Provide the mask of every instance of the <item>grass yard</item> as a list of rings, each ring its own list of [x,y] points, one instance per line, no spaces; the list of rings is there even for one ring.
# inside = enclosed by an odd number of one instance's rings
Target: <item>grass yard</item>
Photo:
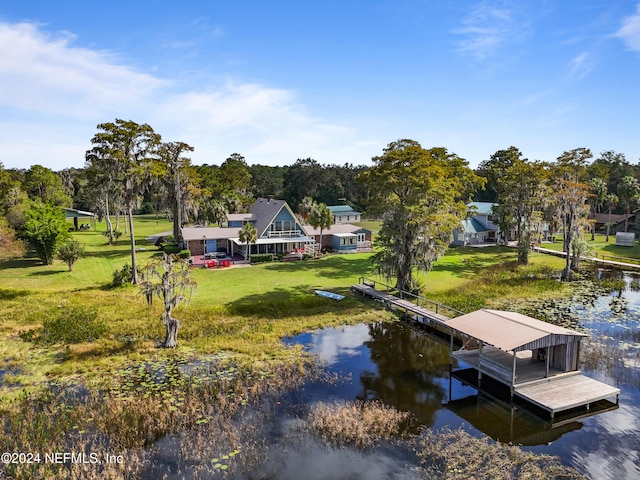
[[[160,320],[160,306],[147,307],[137,288],[131,286],[109,289],[113,273],[131,260],[129,246],[124,234],[118,245],[108,246],[102,232],[105,224],[98,224],[97,231],[73,232],[73,236],[86,246],[86,254],[69,274],[65,264],[57,260],[52,266],[43,265],[34,257],[4,263],[0,269],[0,313],[4,321],[0,329],[2,338],[0,369],[6,371],[2,391],[41,384],[47,378],[77,375],[99,378],[108,372],[136,359],[175,354],[154,348],[165,332]],[[179,354],[230,351],[251,362],[286,357],[288,353],[280,341],[281,337],[325,326],[375,320],[386,314],[371,303],[363,303],[348,294],[350,286],[362,276],[383,280],[372,273],[371,254],[328,255],[322,259],[285,263],[271,263],[217,270],[194,268],[192,274],[199,285],[190,305],[178,309],[175,314],[181,321]],[[532,254],[530,267],[515,267],[516,251],[505,247],[471,248],[451,248],[429,274],[417,273],[424,286],[422,295],[467,312],[488,305],[500,298],[520,298],[559,293],[564,286],[549,277],[562,268],[562,260],[553,256]],[[45,346],[33,340],[43,331],[43,320],[72,318],[93,319],[107,327],[107,333],[90,342]],[[168,230],[172,227],[167,220],[156,221],[152,215],[135,218],[138,264],[142,266],[160,251],[144,239],[148,236]],[[348,295],[341,303],[315,296],[313,289],[329,290]]]
[[[591,240],[591,234],[585,234],[584,238],[587,242],[590,250],[590,255],[598,254],[598,258],[605,258],[609,260],[614,260],[608,256],[626,257],[627,258],[640,259],[640,245],[637,241],[633,247],[615,246],[615,234],[609,236],[609,242],[605,242],[606,236],[602,234],[595,234],[595,240]],[[563,247],[562,242],[562,237],[560,235],[554,243],[543,243],[541,246],[545,248],[562,251]]]
[[[249,468],[266,463],[262,459],[260,416],[241,417],[242,405],[259,405],[265,397],[296,387],[315,370],[303,348],[288,348],[280,341],[283,337],[319,328],[394,318],[374,302],[364,302],[347,292],[360,276],[372,277],[371,254],[330,255],[321,259],[287,263],[270,263],[226,269],[193,268],[192,273],[199,286],[190,305],[177,309],[173,315],[181,320],[177,349],[156,349],[164,334],[159,301],[149,308],[136,286],[109,287],[114,272],[130,261],[130,250],[124,234],[117,246],[108,246],[100,224],[97,230],[72,233],[86,246],[86,256],[78,261],[72,274],[60,260],[47,267],[33,257],[0,264],[0,410],[5,427],[0,436],[2,451],[91,452],[99,456],[121,454],[125,464],[103,464],[99,470],[91,465],[11,465],[7,466],[10,479],[79,478],[139,478],[139,471],[151,472],[159,454],[147,446],[160,439],[181,439],[170,462],[188,474],[195,465],[210,479],[231,465]],[[495,247],[469,248],[451,248],[428,275],[420,273],[425,296],[468,312],[506,298],[523,300],[548,295],[562,295],[566,286],[553,278],[562,267],[562,258],[531,254],[531,266],[515,266],[516,250]],[[457,436],[451,449],[442,443],[421,443],[420,462],[426,468],[444,460],[467,478],[478,473],[478,467],[457,464]],[[143,238],[170,229],[170,223],[147,216],[135,219],[139,266],[161,252]],[[214,358],[203,378],[179,374],[179,363]],[[395,412],[361,412],[375,421],[363,434],[368,438]],[[552,467],[538,473],[537,478],[570,478],[555,459]],[[347,294],[340,303],[313,294],[319,288]],[[494,458],[496,449],[491,445],[482,446],[469,437],[467,450],[481,451]],[[345,433],[342,415],[353,416],[353,408],[338,412],[333,425]],[[281,402],[265,403],[268,416]],[[517,452],[514,446],[503,457],[507,463]],[[76,343],[77,333],[85,332],[92,337]],[[314,418],[331,426],[318,411]],[[538,458],[528,454],[528,462]]]

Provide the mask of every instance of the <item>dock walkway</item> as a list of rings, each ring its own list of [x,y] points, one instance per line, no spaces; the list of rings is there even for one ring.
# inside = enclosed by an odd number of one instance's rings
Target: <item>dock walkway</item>
[[[584,406],[588,411],[591,404],[615,396],[617,406],[619,399],[619,389],[582,375],[579,370],[564,371],[546,366],[546,378],[544,362],[532,360],[531,350],[514,351],[512,355],[501,349],[487,345],[482,353],[479,349],[453,351],[453,338],[456,333],[463,333],[447,323],[465,313],[411,293],[401,291],[380,282],[361,278],[359,283],[351,286],[353,292],[380,302],[392,310],[399,310],[419,323],[437,331],[446,333],[450,337],[451,351],[450,356],[470,366],[478,372],[478,380],[484,374],[511,388],[512,396],[518,397],[548,412],[553,420],[557,413]],[[379,290],[375,286],[382,286],[385,290]],[[398,292],[397,296],[389,292]]]
[[[590,262],[601,267],[616,268],[626,270],[636,271],[640,270],[640,264],[636,264],[611,260],[595,257],[587,257],[583,256],[580,260]],[[566,252],[535,246],[533,250],[541,253],[548,254],[560,257],[566,257]]]

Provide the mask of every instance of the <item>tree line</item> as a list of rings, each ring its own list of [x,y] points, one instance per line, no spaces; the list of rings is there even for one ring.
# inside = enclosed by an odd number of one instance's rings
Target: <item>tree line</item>
[[[135,272],[135,241],[132,218],[135,213],[167,214],[172,220],[174,238],[180,242],[180,227],[186,223],[223,224],[227,214],[244,212],[256,197],[272,196],[286,200],[292,208],[303,215],[311,202],[317,205],[348,203],[356,209],[383,220],[379,238],[382,253],[376,257],[379,269],[386,274],[400,274],[399,283],[413,289],[407,265],[421,264],[425,268],[444,251],[459,221],[472,215],[463,205],[472,200],[495,202],[494,219],[503,232],[512,232],[518,243],[518,260],[526,264],[530,246],[539,239],[543,223],[552,233],[561,233],[568,253],[564,275],[569,278],[583,249],[582,234],[589,226],[587,220],[590,213],[631,213],[640,203],[640,165],[631,165],[621,153],[606,151],[594,160],[589,149],[579,148],[564,152],[554,162],[530,161],[515,147],[499,150],[473,170],[467,161],[441,147],[425,149],[413,140],[399,140],[388,145],[383,154],[372,159],[373,166],[323,165],[311,158],[299,159],[290,166],[249,165],[241,154],[233,153],[219,165],[192,165],[189,155],[195,148],[181,141],[166,142],[148,125],[117,119],[99,125],[86,153],[84,168],[70,168],[55,172],[38,164],[26,169],[4,169],[0,163],[0,247],[2,258],[20,256],[26,238],[38,249],[44,261],[50,263],[64,234],[56,240],[44,239],[46,232],[66,229],[64,218],[57,214],[55,221],[50,221],[55,207],[73,207],[94,212],[107,223],[107,241],[112,244],[124,231],[129,233],[134,276]],[[391,264],[384,259],[393,251],[410,251],[415,248],[417,256],[403,259],[405,266]],[[431,230],[424,225],[439,225]]]

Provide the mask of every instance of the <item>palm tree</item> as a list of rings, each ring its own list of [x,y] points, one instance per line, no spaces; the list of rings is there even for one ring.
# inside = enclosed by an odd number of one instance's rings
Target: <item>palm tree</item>
[[[313,210],[317,205],[315,201],[314,201],[312,197],[307,196],[303,199],[302,203],[299,204],[298,209],[299,216],[305,221],[308,221],[310,215]]]
[[[618,203],[619,199],[615,194],[606,194],[604,201],[607,208],[608,214],[608,220],[606,226],[606,242],[609,242],[610,228],[612,226],[611,217],[611,213],[614,206]]]
[[[330,210],[324,203],[320,203],[313,206],[310,212],[309,219],[309,223],[312,227],[320,229],[320,251],[322,249],[323,230],[330,227],[333,223],[333,216]]]
[[[249,251],[250,245],[257,241],[257,230],[253,224],[247,221],[243,226],[239,232],[239,238],[240,242],[246,244],[245,255],[245,261],[249,261]]]
[[[640,183],[634,176],[624,176],[621,182],[618,186],[618,196],[620,201],[624,202],[626,210],[625,221],[625,232],[628,232],[628,219],[630,215],[631,207],[640,200]]]

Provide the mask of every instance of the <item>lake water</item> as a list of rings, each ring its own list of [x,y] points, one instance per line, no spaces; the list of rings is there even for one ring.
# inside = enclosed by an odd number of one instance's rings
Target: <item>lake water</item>
[[[477,436],[488,435],[495,439],[520,445],[526,450],[560,456],[562,462],[595,479],[640,479],[640,293],[633,277],[623,276],[627,288],[606,295],[574,298],[570,311],[579,319],[580,326],[589,330],[592,335],[583,352],[592,352],[587,367],[582,369],[584,374],[622,389],[619,407],[592,416],[555,425],[510,402],[494,399],[449,377],[449,344],[401,322],[364,324],[340,328],[328,328],[287,339],[288,344],[303,344],[325,364],[327,370],[349,379],[336,384],[310,383],[297,395],[308,405],[316,401],[378,399],[401,410],[412,412],[421,424],[437,429],[446,426],[464,429]],[[385,455],[377,451],[371,468],[377,468],[375,479],[404,471],[395,464],[411,461],[405,453],[391,450]],[[337,452],[325,453],[325,459],[344,474],[334,478],[350,478],[346,472],[358,470],[357,464],[371,460],[347,451],[341,453],[355,458],[339,458]],[[297,455],[298,467],[317,460],[317,455]]]

